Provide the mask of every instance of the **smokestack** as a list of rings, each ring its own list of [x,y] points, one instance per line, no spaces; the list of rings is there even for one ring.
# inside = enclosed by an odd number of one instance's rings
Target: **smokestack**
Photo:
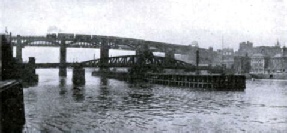
[[[199,67],[199,50],[197,48],[196,55],[196,74],[199,74],[198,65]]]
[[[284,45],[282,49],[283,49],[283,57],[287,57],[287,49]]]

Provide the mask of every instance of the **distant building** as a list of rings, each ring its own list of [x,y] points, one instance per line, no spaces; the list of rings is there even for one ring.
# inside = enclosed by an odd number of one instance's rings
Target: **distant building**
[[[224,48],[222,51],[223,56],[222,59],[223,63],[226,67],[228,69],[232,69],[234,64],[234,50],[230,48]]]
[[[259,54],[255,54],[251,56],[251,60],[250,62],[251,66],[250,64],[251,68],[250,73],[265,73],[267,71],[268,65],[269,60],[268,57],[267,57],[262,54],[258,53]]]
[[[287,72],[287,48],[284,46],[282,49],[282,53],[277,54],[273,57],[270,59],[269,72],[271,73],[275,73],[280,72],[278,73]]]
[[[239,73],[246,72],[248,72],[248,68],[250,66],[250,73],[264,73],[269,72],[267,73],[274,72],[281,72],[286,71],[287,63],[286,65],[287,60],[286,62],[287,53],[282,51],[286,51],[286,47],[280,48],[280,44],[278,40],[274,46],[260,46],[254,47],[252,42],[246,41],[248,42],[241,42],[239,48],[238,52],[236,52],[236,55],[234,59],[236,61],[234,62],[235,66],[234,70]],[[245,64],[247,63],[250,62],[250,65]],[[247,65],[248,66],[244,67],[243,64]]]
[[[190,44],[186,49],[187,53],[186,51],[185,55],[179,56],[177,56],[177,59],[182,60],[189,63],[194,64],[196,64],[196,52],[198,49],[199,53],[199,64],[204,65],[212,65],[214,60],[214,56],[215,58],[217,53],[215,51],[214,52],[212,47],[211,47],[207,49],[203,48],[199,48],[198,45],[198,43],[194,41],[191,46]]]
[[[246,55],[247,56],[235,56],[234,59],[234,69],[235,73],[243,74],[244,73],[249,73],[251,68],[250,64],[251,58]]]
[[[277,41],[277,43],[273,46],[263,46],[253,47],[253,43],[248,41],[246,42],[241,42],[239,48],[238,52],[237,53],[238,56],[245,56],[247,54],[249,56],[251,56],[258,53],[264,54],[263,55],[268,57],[272,57],[279,53],[281,53],[281,50],[279,41]]]
[[[247,56],[245,55],[249,56],[253,54],[253,43],[248,41],[246,42],[241,42],[239,48],[238,52],[238,56]]]

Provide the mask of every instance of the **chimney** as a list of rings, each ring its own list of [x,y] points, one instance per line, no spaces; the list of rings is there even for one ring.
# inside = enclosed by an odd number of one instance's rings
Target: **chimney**
[[[287,49],[284,45],[282,49],[283,49],[283,57],[287,57]]]

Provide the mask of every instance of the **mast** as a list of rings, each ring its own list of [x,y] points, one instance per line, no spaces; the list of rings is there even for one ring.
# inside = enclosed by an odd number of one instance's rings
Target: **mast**
[[[224,74],[224,69],[223,56],[223,51],[224,39],[222,34],[222,46],[221,55],[222,53],[221,60],[222,65],[221,63],[222,67],[222,74]]]

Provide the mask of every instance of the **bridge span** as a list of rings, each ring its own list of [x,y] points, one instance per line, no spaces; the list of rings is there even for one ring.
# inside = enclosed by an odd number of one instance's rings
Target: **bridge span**
[[[191,57],[195,57],[195,51],[199,50],[201,54],[201,61],[205,60],[212,61],[213,56],[208,56],[210,55],[206,53],[212,52],[214,50],[208,50],[196,47],[180,45],[160,42],[150,41],[139,39],[128,38],[112,36],[90,35],[75,34],[65,33],[60,33],[56,34],[48,34],[45,36],[22,36],[18,35],[16,36],[12,36],[11,39],[12,45],[16,47],[16,58],[19,62],[23,62],[22,55],[22,49],[27,46],[48,47],[60,47],[60,64],[48,64],[51,66],[60,66],[59,76],[67,76],[66,68],[71,65],[66,61],[67,55],[67,48],[100,48],[100,59],[109,58],[109,49],[130,50],[136,51],[137,56],[145,51],[158,52],[164,52],[166,57],[175,59],[175,54],[188,54],[193,56]],[[41,67],[41,64],[38,65]]]
[[[127,55],[125,56],[121,56],[105,58],[100,58],[98,59],[85,61],[77,63],[66,63],[67,68],[68,67],[73,67],[77,65],[81,65],[82,67],[93,68],[103,67],[107,68],[112,67],[133,67],[137,66],[146,67],[158,67],[168,69],[187,69],[192,68],[195,66],[194,65],[178,60],[171,58],[163,57],[153,56],[149,58],[143,58],[142,56],[138,55]],[[56,68],[61,66],[61,64],[59,63],[37,63],[35,68]]]
[[[21,36],[19,35],[11,37],[12,46],[16,46],[16,59],[20,62],[22,62],[22,49],[26,46],[49,47],[60,47],[60,68],[62,68],[58,75],[63,76],[67,75],[66,71],[67,65],[66,59],[67,55],[67,48],[100,48],[100,58],[109,58],[109,49],[113,49],[132,50],[136,51],[137,54],[141,53],[141,51],[146,50],[152,51],[165,52],[167,57],[174,58],[174,53],[180,53],[182,48],[184,50],[186,46],[171,44],[158,42],[148,41],[140,39],[125,38],[119,37],[110,36],[88,35],[84,35],[65,33],[61,33],[57,34],[47,34],[47,36]],[[52,65],[54,64],[49,64]]]
[[[85,61],[77,63],[66,63],[67,68],[68,67],[74,67],[81,64],[82,67],[89,68],[101,68],[99,67],[112,68],[112,67],[119,68],[123,67],[126,68],[140,66],[152,68],[150,67],[157,67],[163,69],[183,69],[193,71],[198,70],[217,71],[221,69],[222,68],[218,68],[209,66],[200,66],[196,67],[195,65],[179,60],[176,60],[172,58],[154,56],[150,58],[142,58],[138,55],[128,55],[126,56],[121,56],[105,58],[101,59],[101,58],[98,59]],[[39,69],[54,68],[58,68],[60,67],[60,63],[37,63],[35,67]]]

